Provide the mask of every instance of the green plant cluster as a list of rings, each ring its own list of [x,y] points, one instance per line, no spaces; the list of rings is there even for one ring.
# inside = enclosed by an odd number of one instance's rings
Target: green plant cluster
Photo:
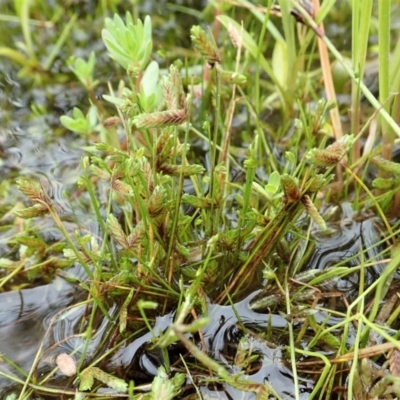
[[[77,183],[80,192],[90,199],[90,217],[95,218],[99,227],[98,236],[78,230],[71,234],[57,206],[37,179],[19,178],[18,187],[30,202],[29,206],[16,210],[14,215],[25,220],[50,217],[64,237],[63,241],[49,247],[37,232],[19,236],[17,242],[25,248],[25,257],[33,259],[30,278],[76,264],[83,268],[86,277],[78,282],[87,293],[91,323],[100,314],[115,328],[110,346],[97,358],[90,360],[84,350],[79,353],[79,362],[70,369],[58,363],[57,368],[67,376],[77,378],[69,385],[80,392],[74,398],[106,388],[134,399],[179,399],[189,378],[194,373],[202,378],[190,381],[199,397],[200,385],[222,383],[243,392],[251,392],[259,399],[282,399],[272,382],[258,383],[244,375],[261,357],[249,346],[255,335],[261,341],[271,340],[272,330],[256,334],[239,321],[243,333],[233,362],[240,372],[235,374],[197,346],[195,339],[210,322],[208,311],[210,303],[233,305],[259,289],[261,294],[250,303],[251,311],[271,314],[277,310],[288,322],[283,353],[292,369],[296,399],[300,396],[298,362],[301,356],[322,363],[309,398],[328,398],[337,381],[335,374],[344,354],[352,364],[347,392],[360,396],[370,390],[381,390],[355,381],[364,379],[357,358],[361,345],[371,344],[374,330],[397,350],[394,331],[383,326],[377,306],[388,294],[398,266],[399,252],[395,244],[389,249],[391,257],[381,278],[368,289],[363,283],[367,269],[379,258],[364,259],[367,250],[360,248],[360,265],[355,267],[339,264],[331,269],[304,271],[312,246],[312,232],[329,236],[329,213],[323,208],[332,198],[341,200],[350,193],[358,209],[375,208],[387,230],[387,242],[392,241],[397,231],[391,227],[385,215],[396,200],[400,172],[398,163],[378,156],[376,149],[370,154],[357,155],[355,149],[363,132],[338,135],[331,112],[337,109],[336,101],[318,98],[312,111],[301,103],[300,96],[318,97],[311,91],[298,89],[306,74],[297,64],[292,13],[310,30],[308,44],[315,33],[325,40],[315,23],[300,5],[296,13],[281,1],[279,11],[282,15],[284,37],[270,25],[268,31],[277,36],[270,64],[253,36],[230,16],[220,15],[218,20],[229,34],[231,55],[221,52],[212,35],[198,25],[191,28],[193,67],[175,60],[165,69],[153,58],[152,19],[137,20],[128,12],[125,17],[106,18],[102,36],[109,55],[126,73],[115,91],[103,96],[107,106],[94,99],[93,90],[102,82],[95,78],[96,56],[93,51],[87,60],[69,57],[68,66],[89,94],[92,105],[85,111],[77,107],[59,120],[65,129],[95,142],[86,148],[81,163],[82,174]],[[162,365],[152,382],[138,387],[103,367],[116,351],[145,331],[152,333],[150,347],[161,353]],[[355,274],[361,277],[357,299],[342,297],[347,310],[331,308],[324,303],[318,308],[328,315],[322,324],[317,323],[316,311],[330,283]],[[233,120],[237,103],[246,110],[251,127],[247,132],[248,145],[246,150],[235,148],[231,139]],[[39,351],[31,371],[22,385],[20,399],[35,393],[53,393],[45,380],[38,383],[32,377],[39,355]],[[284,120],[291,121],[275,133],[261,118],[261,109],[266,105],[279,108]],[[394,138],[387,132],[393,121],[387,108],[380,111],[385,134],[383,147],[394,145]],[[171,349],[178,342],[191,356],[181,360],[179,371],[171,364]],[[164,332],[155,332],[153,326],[155,317],[173,312],[173,321]],[[378,178],[364,182],[360,167],[370,163],[381,171]],[[260,77],[264,71],[271,76],[270,96],[262,101]],[[268,7],[264,16],[255,9],[253,17],[261,20],[263,37],[275,7]],[[266,131],[279,143],[286,143],[281,160],[274,156]],[[205,144],[209,162],[205,164],[193,148],[195,139]],[[188,74],[204,64],[203,82],[200,86]],[[356,331],[357,347],[348,350],[347,335],[351,325]],[[93,335],[90,322],[80,330],[87,347]],[[2,288],[24,265],[13,265],[15,272],[0,283]],[[319,351],[322,346],[337,355],[329,359]],[[358,81],[358,90],[368,97],[371,93]],[[250,74],[255,67],[255,87],[252,93]],[[341,321],[331,326],[327,323],[332,314]],[[365,302],[372,299],[376,302],[364,313]],[[306,321],[303,326],[295,331],[296,321]],[[117,304],[117,312],[111,314],[109,306]],[[65,357],[65,363],[74,363],[74,358]],[[307,338],[307,349],[299,346]],[[293,137],[284,136],[290,128]],[[360,195],[360,187],[368,196]],[[373,187],[380,190],[372,195]],[[355,79],[354,70],[348,74]]]

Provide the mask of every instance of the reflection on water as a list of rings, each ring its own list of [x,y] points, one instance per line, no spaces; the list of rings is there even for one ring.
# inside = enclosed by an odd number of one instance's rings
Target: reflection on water
[[[87,93],[78,85],[49,85],[44,88],[26,91],[11,70],[0,84],[0,120],[4,121],[0,127],[0,175],[3,180],[25,177],[38,178],[62,217],[70,217],[73,212],[88,231],[97,237],[98,227],[88,215],[85,207],[71,209],[69,201],[74,195],[80,172],[80,160],[83,153],[82,146],[89,144],[84,139],[60,129],[59,116],[70,111],[74,106],[86,103]],[[100,317],[92,338],[86,343],[80,332],[84,331],[80,325],[84,316],[90,312],[85,305],[69,307],[85,299],[87,293],[59,276],[50,283],[42,286],[0,293],[0,353],[24,370],[29,372],[39,348],[41,352],[35,373],[39,377],[54,368],[57,355],[62,353],[71,354],[78,360],[85,346],[86,362],[90,361],[100,347],[106,347],[102,341],[111,324],[106,318]],[[280,339],[279,334],[286,335],[288,320],[276,313],[257,313],[251,309],[250,302],[260,292],[256,292],[233,306],[208,305],[210,324],[202,330],[208,354],[226,368],[232,375],[239,374],[258,384],[270,382],[283,399],[293,399],[295,395],[292,374],[283,343],[288,341]],[[365,250],[365,260],[375,261],[375,266],[366,269],[366,285],[371,284],[382,271],[380,248],[373,246],[380,238],[373,219],[357,221],[350,205],[344,203],[339,224],[332,225],[336,232],[328,237],[315,235],[316,249],[308,264],[309,269],[323,269],[339,263],[352,267],[360,264],[359,251]],[[102,368],[134,380],[136,384],[151,382],[163,360],[159,350],[151,348],[152,333],[147,333],[123,344]],[[176,21],[165,17],[165,9],[174,6],[171,2],[163,1],[165,8],[154,2],[141,2],[142,11],[153,14],[162,12],[158,24],[163,25],[162,31],[155,29],[155,38],[163,41],[168,34],[173,36],[173,47],[177,44]],[[215,388],[211,385],[199,385],[199,389],[205,398],[234,399],[255,399],[255,394],[242,392],[230,386]],[[248,340],[254,353],[260,356],[251,370],[243,370],[234,363],[239,343],[244,337]],[[345,278],[336,280],[330,289],[353,295],[358,291],[359,278],[356,273]],[[54,228],[54,223],[44,219],[40,231],[45,241],[53,242],[63,239],[59,231]],[[153,331],[157,334],[166,330],[174,320],[175,313],[155,317]],[[0,231],[0,257],[10,254],[9,241],[17,227],[10,227],[8,231]],[[340,320],[320,311],[313,315],[318,324],[329,327]],[[189,27],[198,21],[185,15],[185,27],[177,38],[187,47]],[[301,400],[307,399],[315,383],[302,378],[299,383]],[[103,50],[98,35],[96,41],[87,32],[74,30],[73,35],[83,35],[85,41],[92,41],[90,47]],[[17,371],[4,360],[0,360],[0,373],[21,378]],[[4,204],[14,205],[21,196],[13,187],[8,196],[1,199]],[[183,347],[176,345],[169,349],[172,362],[188,352]],[[248,124],[248,115],[244,112],[235,116],[233,124],[239,132],[241,124]],[[10,379],[0,376],[0,398],[4,395],[13,383]],[[263,339],[261,334],[269,329],[274,331],[273,343]],[[68,272],[85,279],[78,265]],[[67,231],[73,231],[78,224],[66,220]],[[284,160],[279,151],[272,146],[277,161]],[[261,168],[257,172],[259,179],[267,179],[265,172]],[[202,349],[202,342],[194,334],[191,339]],[[107,311],[114,317],[118,307],[114,305]],[[75,202],[86,202],[83,194]],[[87,50],[83,49],[79,55],[86,58]],[[354,336],[350,326],[349,345]],[[106,63],[100,62],[96,67],[101,70]],[[294,329],[300,329],[301,323],[293,323]],[[306,348],[308,343],[306,339],[301,345]],[[197,6],[205,2],[192,2]],[[243,332],[243,325],[249,333]],[[192,383],[188,377],[187,385]]]
[[[252,340],[253,352],[259,353],[259,367],[253,372],[246,373],[235,366],[234,358],[240,339],[245,335],[238,322],[238,316],[249,331],[254,327],[258,332],[270,326],[273,330],[287,327],[287,321],[279,315],[263,314],[255,312],[250,308],[250,302],[258,293],[257,291],[232,307],[209,304],[208,313],[210,324],[203,329],[203,335],[207,348],[207,353],[214,359],[221,363],[232,375],[242,373],[243,378],[259,384],[270,382],[278,393],[285,399],[292,399],[296,397],[293,388],[293,377],[291,371],[282,361],[284,351],[282,346],[274,345],[255,336]],[[163,364],[161,354],[151,347],[152,333],[147,333],[118,350],[112,358],[108,368],[127,371],[128,378],[135,379],[136,384],[142,380],[150,383],[157,372],[157,368]],[[200,390],[204,398],[237,399],[249,400],[255,399],[255,395],[251,393],[244,393],[228,385],[218,390],[209,386],[199,385]],[[174,320],[174,312],[161,317],[157,317],[153,328],[154,332],[165,332]],[[175,351],[177,359],[180,353],[188,362],[186,351],[183,347],[174,348],[170,347],[170,353],[171,363],[173,360]],[[306,400],[312,384],[305,381],[300,384],[302,392],[300,399]],[[202,349],[202,344],[198,338],[192,336],[198,347]],[[189,379],[188,384],[192,383]]]
[[[24,370],[28,372],[39,348],[43,344],[44,350],[58,340],[57,333],[62,322],[53,317],[70,305],[78,301],[81,294],[74,285],[68,283],[58,276],[51,284],[15,291],[0,293],[0,302],[2,306],[0,310],[0,353],[5,356]],[[4,360],[0,365],[0,372],[10,375],[17,374]],[[0,376],[0,393],[11,384],[10,380]],[[64,338],[72,333],[64,326],[62,330],[62,337]],[[51,323],[53,327],[45,334]],[[79,313],[78,319],[82,318],[82,312]]]
[[[85,305],[68,308],[86,294],[59,276],[52,283],[38,287],[0,294],[0,301],[3,307],[0,311],[0,352],[26,371],[29,371],[37,351],[43,344],[36,372],[39,376],[53,370],[57,356],[61,353],[72,354],[78,360],[86,343],[80,326],[83,315],[89,313]],[[288,321],[283,315],[268,312],[260,313],[252,310],[250,304],[262,292],[258,291],[232,306],[208,304],[208,316],[211,322],[202,331],[207,354],[220,363],[233,375],[239,375],[259,384],[270,383],[283,399],[295,399],[292,371],[286,350]],[[316,251],[311,257],[308,267],[323,269],[346,260],[347,267],[360,264],[359,251],[364,248],[366,260],[382,261],[379,247],[374,246],[380,239],[373,220],[356,221],[350,205],[344,203],[339,223],[334,234],[329,237],[316,236]],[[147,332],[121,344],[102,368],[126,379],[135,381],[136,385],[151,383],[159,366],[163,365],[163,357],[159,349],[152,347],[153,333]],[[230,386],[216,387],[199,383],[204,376],[199,373],[198,377],[192,376],[205,398],[236,399],[255,399],[255,395],[249,392],[244,393]],[[101,317],[86,350],[85,366],[94,357],[111,325],[106,318]],[[258,354],[257,361],[248,370],[238,366],[235,359],[242,338],[250,343],[252,354]],[[347,294],[358,289],[358,275],[354,274],[336,281],[332,289]],[[180,344],[174,344],[168,349],[171,365],[183,365],[178,362],[182,355],[187,362],[196,362]],[[328,327],[340,323],[340,318],[332,317],[327,310],[321,310],[317,307],[313,315],[317,324]],[[158,335],[166,331],[174,320],[176,314],[172,312],[165,315],[156,317],[153,326],[153,331]],[[314,381],[299,377],[300,399],[306,400],[314,387]],[[372,282],[383,268],[378,262],[366,272],[366,282]],[[0,365],[0,372],[10,376],[19,374],[4,361]],[[299,346],[306,349],[315,334],[311,327]],[[0,378],[0,394],[5,393],[11,384],[9,379]],[[70,270],[69,274],[84,279],[82,270],[78,266]],[[203,348],[200,338],[194,334],[189,336],[199,348]],[[293,329],[297,332],[302,328],[302,321],[292,321]],[[354,341],[354,330],[349,326],[348,346]],[[118,309],[116,304],[107,311],[114,318]],[[266,331],[272,332],[271,341],[264,339]],[[56,378],[65,379],[58,371]],[[333,355],[330,348],[323,353]],[[186,383],[190,386],[193,382],[188,378]],[[74,384],[69,380],[69,388]]]
[[[313,269],[324,269],[336,265],[351,267],[355,267],[365,263],[374,263],[374,265],[365,269],[365,284],[367,288],[372,283],[380,276],[385,265],[384,258],[381,254],[385,247],[384,245],[377,245],[381,239],[377,226],[378,220],[375,218],[357,220],[357,215],[353,210],[350,203],[343,203],[341,206],[341,214],[339,219],[339,223],[331,224],[329,227],[334,229],[335,233],[327,237],[320,234],[315,234],[313,238],[316,242],[316,247],[307,267]],[[354,273],[342,279],[338,279],[333,282],[332,287],[325,289],[332,290],[336,290],[347,294],[351,297],[358,294],[359,286],[359,273]],[[400,276],[399,272],[395,278],[399,280]],[[359,255],[363,251],[363,258]]]

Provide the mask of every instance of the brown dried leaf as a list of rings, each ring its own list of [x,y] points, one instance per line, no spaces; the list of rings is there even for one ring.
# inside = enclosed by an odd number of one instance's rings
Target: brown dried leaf
[[[394,376],[400,376],[400,352],[399,350],[395,348],[391,353],[389,359],[389,367],[390,373]]]

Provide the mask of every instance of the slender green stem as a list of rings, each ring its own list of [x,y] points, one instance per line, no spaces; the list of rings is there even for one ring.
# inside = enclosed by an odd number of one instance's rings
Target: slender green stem
[[[296,348],[293,328],[293,324],[290,322],[288,323],[289,339],[289,345],[290,355],[292,370],[293,377],[294,391],[295,399],[298,400],[300,399],[299,381],[297,372],[296,361]],[[291,315],[291,301],[290,290],[288,286],[288,271],[286,271],[285,278],[285,285],[286,309],[287,315]]]
[[[390,51],[390,24],[391,0],[380,0],[378,3],[378,8],[379,22],[378,26],[379,46],[379,99],[382,106],[386,112],[390,113],[390,103],[389,99],[390,89],[389,59]],[[388,160],[392,159],[392,151],[394,143],[394,135],[391,130],[388,123],[385,119],[380,118],[383,142],[382,156]],[[381,172],[381,176],[383,177],[386,175]]]
[[[78,15],[74,14],[71,18],[67,25],[64,28],[62,32],[47,58],[43,66],[44,71],[48,71],[51,67],[58,54],[60,53],[62,47],[68,38],[68,36],[73,28],[78,17]]]
[[[363,80],[368,44],[372,6],[372,0],[367,0],[361,4],[359,1],[354,1],[352,5],[352,53],[353,69],[359,78],[358,82],[352,80],[352,93],[351,120],[351,131],[356,135],[360,129],[360,96],[361,92],[359,82]],[[360,157],[360,148],[359,141],[356,141],[353,150],[353,159],[356,160]]]
[[[262,26],[258,41],[256,61],[255,82],[255,102],[254,100],[256,114],[259,115],[261,114],[261,109],[260,86],[260,59],[266,32],[268,21],[269,23],[270,9],[272,4],[272,0],[268,0],[267,12],[266,12],[264,17],[262,21]]]
[[[343,57],[341,53],[339,52],[326,35],[323,35],[322,38],[328,48],[337,61],[338,60],[346,72],[349,76],[355,83],[359,85],[362,92],[366,98],[388,124],[392,128],[396,135],[400,136],[400,128],[390,115],[382,106],[382,105],[371,92],[368,88],[361,80],[357,74],[348,66]],[[316,33],[321,34],[315,22],[311,17],[305,10],[300,7],[297,7],[302,16],[309,25],[313,28]]]

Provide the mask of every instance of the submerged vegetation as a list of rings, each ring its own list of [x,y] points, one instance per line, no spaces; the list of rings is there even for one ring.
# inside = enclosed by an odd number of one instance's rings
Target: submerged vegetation
[[[81,4],[57,2],[54,8],[38,2],[14,1],[0,7],[0,62],[7,78],[2,82],[0,144],[2,157],[0,191],[0,298],[4,309],[0,313],[0,399],[92,398],[167,399],[393,399],[400,396],[399,287],[400,248],[398,244],[400,199],[399,126],[400,53],[399,28],[390,22],[400,14],[398,3],[365,1],[312,3],[279,1],[259,7],[245,1],[205,3],[202,9],[165,2],[165,14],[158,14],[149,7],[114,0]],[[352,27],[351,43],[342,37]],[[5,35],[7,25],[13,26],[13,36]],[[379,58],[379,73],[370,72]]]

